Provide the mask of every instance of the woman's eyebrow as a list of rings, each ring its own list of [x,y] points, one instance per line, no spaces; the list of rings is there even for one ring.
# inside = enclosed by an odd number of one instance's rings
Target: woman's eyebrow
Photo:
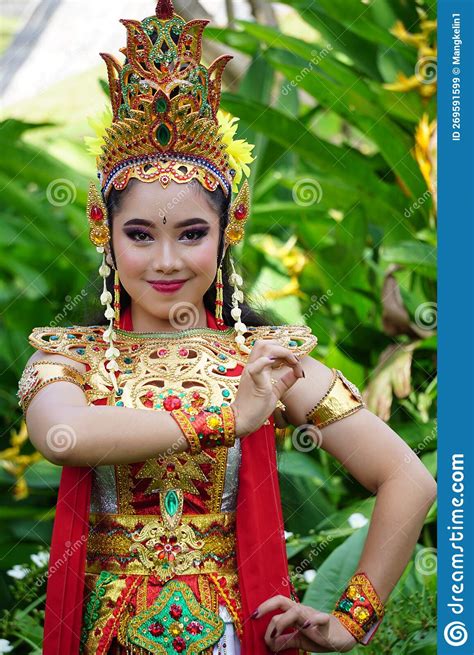
[[[192,218],[186,219],[175,224],[174,227],[177,228],[185,227],[190,225],[199,224],[209,225],[208,221],[202,218],[198,217],[194,217]],[[124,223],[124,227],[134,225],[136,225],[154,228],[155,226],[155,222],[140,218],[133,218]]]

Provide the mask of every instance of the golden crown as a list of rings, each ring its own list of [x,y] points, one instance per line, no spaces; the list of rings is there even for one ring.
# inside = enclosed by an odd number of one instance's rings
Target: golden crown
[[[95,144],[98,173],[104,200],[113,186],[118,190],[124,189],[130,178],[134,177],[146,182],[159,179],[165,188],[171,179],[183,183],[195,178],[208,190],[214,191],[219,184],[227,197],[236,190],[243,173],[250,174],[247,164],[254,160],[249,153],[253,147],[242,140],[232,140],[236,127],[230,117],[219,110],[222,75],[231,55],[221,55],[207,68],[201,62],[203,31],[209,20],[192,20],[187,22],[175,12],[171,0],[159,0],[154,15],[140,21],[125,19],[120,20],[127,30],[127,47],[120,50],[127,58],[123,66],[110,54],[100,53],[107,66],[112,112],[110,125],[105,128],[99,152]]]

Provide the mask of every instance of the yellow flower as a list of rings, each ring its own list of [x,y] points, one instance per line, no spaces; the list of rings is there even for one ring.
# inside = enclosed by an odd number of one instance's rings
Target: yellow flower
[[[89,124],[94,131],[96,135],[95,137],[87,136],[84,137],[84,141],[86,145],[86,149],[92,154],[96,156],[100,156],[102,152],[102,147],[105,142],[106,129],[112,124],[113,118],[112,110],[108,104],[101,114],[94,117],[88,117],[87,119]]]
[[[238,118],[232,116],[227,112],[219,110],[217,114],[219,125],[218,133],[222,136],[222,141],[227,148],[230,165],[236,172],[233,180],[232,191],[237,192],[243,173],[249,178],[250,172],[249,163],[253,162],[255,158],[251,156],[251,152],[255,146],[242,139],[234,139],[237,129]]]

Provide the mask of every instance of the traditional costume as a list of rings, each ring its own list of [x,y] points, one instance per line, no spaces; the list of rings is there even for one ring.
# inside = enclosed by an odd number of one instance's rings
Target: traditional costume
[[[150,460],[128,464],[63,468],[58,497],[50,555],[43,655],[139,655],[160,654],[267,655],[264,633],[272,614],[254,620],[249,616],[260,603],[278,593],[298,600],[289,579],[276,461],[274,420],[272,416],[256,431],[230,445],[217,444],[195,452],[163,453]],[[99,272],[105,284],[101,299],[109,326],[35,328],[28,341],[46,356],[25,368],[18,391],[23,410],[44,385],[62,379],[81,386],[90,405],[107,405],[148,410],[197,412],[201,408],[228,408],[235,397],[241,374],[255,339],[273,339],[300,355],[311,353],[318,341],[306,326],[247,327],[241,320],[242,280],[235,270],[230,281],[234,287],[232,315],[236,324],[229,326],[222,320],[222,269],[218,266],[216,314],[206,311],[207,326],[162,333],[134,333],[130,307],[120,313],[120,281],[115,270],[115,298],[107,291],[106,279],[112,272],[105,259],[110,237],[106,201],[112,187],[122,191],[130,180],[186,183],[195,178],[211,192],[219,186],[231,201],[225,239],[230,246],[241,241],[250,206],[248,183],[238,185],[251,160],[249,144],[233,141],[235,122],[219,112],[221,75],[231,56],[221,56],[207,69],[201,62],[201,39],[206,20],[184,22],[169,1],[159,1],[154,15],[141,21],[121,20],[127,31],[126,61],[122,66],[113,56],[101,54],[107,64],[112,112],[110,126],[96,148],[100,191],[91,184],[87,209],[91,240],[103,257]],[[363,403],[343,380],[336,411],[351,412]],[[48,354],[59,354],[86,365],[84,376],[74,367],[48,360]],[[231,153],[237,142],[240,158]],[[344,405],[343,394],[353,403]]]

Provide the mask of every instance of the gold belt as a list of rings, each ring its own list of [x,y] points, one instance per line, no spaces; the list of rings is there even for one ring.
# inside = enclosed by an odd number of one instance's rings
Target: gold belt
[[[163,582],[177,575],[208,573],[236,573],[235,524],[235,512],[211,514],[183,514],[179,524],[172,529],[166,526],[162,519],[155,515],[132,515],[101,513],[90,513],[87,550],[86,573],[99,573],[104,570],[115,573],[137,575],[154,575]]]

